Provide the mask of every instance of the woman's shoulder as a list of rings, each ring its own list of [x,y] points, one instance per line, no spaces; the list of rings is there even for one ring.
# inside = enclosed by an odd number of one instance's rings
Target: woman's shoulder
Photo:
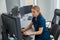
[[[38,20],[45,21],[45,18],[43,16],[39,16],[38,19]]]

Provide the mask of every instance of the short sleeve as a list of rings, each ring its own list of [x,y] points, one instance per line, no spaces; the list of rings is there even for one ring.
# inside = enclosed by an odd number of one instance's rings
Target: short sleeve
[[[46,23],[44,18],[39,18],[38,21],[39,25],[38,23],[39,27],[43,27],[43,28],[47,25],[44,23]]]

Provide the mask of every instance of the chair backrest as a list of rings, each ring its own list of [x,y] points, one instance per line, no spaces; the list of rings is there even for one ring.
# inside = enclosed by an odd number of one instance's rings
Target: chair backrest
[[[14,17],[4,14],[1,15],[1,16],[4,28],[8,31],[7,34],[8,35],[10,33],[15,34],[15,35],[17,39],[18,40],[22,40],[22,35],[21,31],[20,18],[16,17]]]
[[[52,24],[60,24],[60,9],[55,9],[54,16],[52,22]]]
[[[60,9],[55,9],[54,15],[51,26],[51,34],[55,35],[58,29],[59,28],[60,28],[59,24],[60,26]]]

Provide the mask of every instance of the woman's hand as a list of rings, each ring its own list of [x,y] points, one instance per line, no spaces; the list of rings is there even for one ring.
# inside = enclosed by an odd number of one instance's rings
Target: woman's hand
[[[23,29],[20,31],[24,33],[24,32],[27,30]]]
[[[31,32],[24,32],[23,34],[26,36],[30,36],[31,34]]]

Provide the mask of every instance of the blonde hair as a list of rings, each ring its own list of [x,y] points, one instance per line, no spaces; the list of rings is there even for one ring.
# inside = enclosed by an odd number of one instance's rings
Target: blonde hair
[[[40,11],[40,7],[38,6],[32,6],[32,9],[34,9],[41,14],[39,15],[42,16],[41,12]]]
[[[40,10],[39,6],[32,6],[32,9],[34,9],[38,12],[40,12]]]

